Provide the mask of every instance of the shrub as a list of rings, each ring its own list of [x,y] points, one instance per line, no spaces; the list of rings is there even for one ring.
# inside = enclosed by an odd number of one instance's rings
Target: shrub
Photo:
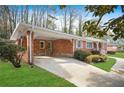
[[[86,60],[87,63],[98,62],[103,62],[108,58],[104,55],[91,55],[87,57]]]
[[[78,50],[77,49],[74,53],[74,58],[78,59],[79,60],[84,61],[86,57],[92,54],[90,51]]]
[[[115,54],[117,52],[113,51],[107,51],[107,54]]]
[[[103,58],[104,61],[107,60],[107,56],[102,54],[99,55]]]
[[[25,50],[25,49],[17,45],[13,44],[4,43],[0,43],[0,59],[7,60],[11,62],[14,66],[14,67],[18,68],[21,67],[20,63]]]
[[[94,54],[100,54],[100,51],[96,50],[92,50],[91,53]]]

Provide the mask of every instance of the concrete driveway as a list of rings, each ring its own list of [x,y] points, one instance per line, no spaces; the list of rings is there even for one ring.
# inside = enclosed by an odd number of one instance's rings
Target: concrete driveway
[[[124,77],[123,77],[120,75],[113,72],[107,72],[95,67],[90,65],[77,60],[72,58],[59,58],[43,56],[36,56],[34,60],[34,64],[42,68],[46,69],[46,70],[55,74],[71,82],[77,86],[94,87],[110,87],[108,86],[115,87],[124,87]]]
[[[124,75],[124,59],[123,58],[111,57],[109,58],[115,58],[116,60],[116,62],[112,68],[112,70],[122,74]]]

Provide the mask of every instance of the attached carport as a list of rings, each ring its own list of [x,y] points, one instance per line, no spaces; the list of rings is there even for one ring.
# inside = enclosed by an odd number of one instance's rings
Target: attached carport
[[[19,23],[15,29],[10,39],[11,40],[19,41],[21,42],[20,45],[22,45],[22,42],[24,38],[22,37],[25,37],[25,42],[24,46],[25,45],[27,49],[27,58],[29,63],[31,64],[33,63],[34,49],[34,39],[38,39],[49,40],[56,40],[60,39],[63,40],[67,40],[71,42],[72,44],[72,53],[74,52],[75,48],[75,41],[78,40],[82,40],[82,37],[77,36],[64,33],[60,32],[61,31],[56,31],[40,27],[29,25],[31,24]]]

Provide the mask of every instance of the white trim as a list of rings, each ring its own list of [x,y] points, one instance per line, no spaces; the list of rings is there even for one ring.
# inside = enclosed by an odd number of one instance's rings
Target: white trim
[[[45,49],[45,44],[46,46],[45,41],[41,40],[40,43],[40,49]],[[43,48],[41,48],[41,43],[42,41],[44,45],[43,44]]]
[[[18,23],[10,39],[11,40],[15,40],[19,37],[21,36],[19,35],[23,35],[27,30],[32,31],[33,28],[33,32],[37,33],[41,38],[42,34],[40,33],[51,34],[45,37],[48,38],[48,36],[51,40],[50,36],[51,37],[54,37],[54,39],[69,39],[82,40],[83,42],[84,38],[84,37],[73,35],[65,33],[64,33],[61,31],[53,30],[41,27],[35,26],[33,26],[29,24],[22,23]],[[85,37],[86,41],[94,41],[103,42],[107,42],[103,40],[90,37]],[[52,33],[52,36],[51,35]]]
[[[18,23],[12,34],[10,38],[10,40],[13,40],[13,38],[15,34],[16,33],[18,28],[20,24],[21,23]]]
[[[42,32],[45,32],[45,33],[52,33],[55,34],[55,38],[56,38],[56,35],[59,35],[62,36],[63,38],[65,38],[65,39],[79,39],[79,40],[82,40],[82,37],[79,36],[76,36],[76,35],[71,35],[71,34],[64,33],[62,31],[58,31],[56,30],[56,31],[55,30],[50,30],[51,29],[43,28],[43,27],[34,26],[32,27],[32,25],[29,24],[25,24],[25,23],[19,23],[16,27],[11,37],[10,40],[16,40],[21,34],[18,34],[18,33],[23,33],[26,32],[28,29],[30,31],[33,29],[33,32],[35,32],[36,33],[37,32],[38,33],[39,32],[40,33],[41,32],[42,33]],[[50,37],[50,36],[47,36]],[[24,30],[22,31],[22,30]],[[17,32],[19,32],[17,33]],[[60,38],[61,39],[61,38]]]
[[[104,40],[91,37],[86,37],[86,40],[90,42],[107,42]]]

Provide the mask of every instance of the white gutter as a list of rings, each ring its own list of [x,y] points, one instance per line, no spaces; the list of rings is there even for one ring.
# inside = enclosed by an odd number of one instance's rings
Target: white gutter
[[[56,33],[54,34],[59,35],[67,37],[71,39],[84,40],[85,39],[87,41],[94,41],[103,42],[107,42],[103,40],[90,37],[85,37],[85,38],[78,36],[65,33],[63,33],[59,31],[51,30],[49,29],[36,26],[33,26],[29,24],[22,23],[18,23],[10,39],[11,40],[16,40],[16,39],[15,35],[19,35],[16,33],[19,27],[22,26],[23,27],[24,26],[30,28],[28,29],[32,28],[31,29],[33,28],[35,32],[41,32],[37,30],[42,30],[40,31],[44,30],[48,32],[49,34],[49,32],[52,33]],[[36,30],[35,31],[35,29],[36,29]]]
[[[94,41],[95,42],[107,42],[104,40],[91,37],[86,37],[86,41],[90,42]]]

